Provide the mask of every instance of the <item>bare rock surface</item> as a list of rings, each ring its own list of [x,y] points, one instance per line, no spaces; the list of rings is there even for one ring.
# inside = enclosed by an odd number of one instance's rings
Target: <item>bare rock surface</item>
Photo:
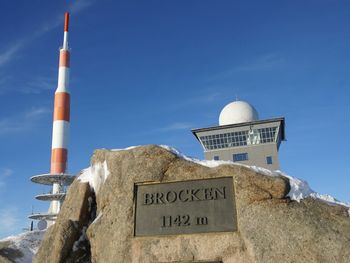
[[[71,261],[74,259],[78,259],[77,251],[79,251],[79,247],[77,247],[81,235],[84,235],[84,229],[88,224],[91,217],[91,199],[94,195],[88,183],[82,183],[76,180],[71,186],[67,194],[66,199],[63,205],[59,216],[55,224],[49,227],[46,233],[39,249],[33,261],[35,263],[82,262],[77,260]],[[89,251],[84,250],[80,257],[85,259],[86,257],[90,258]],[[76,243],[76,248],[74,250],[73,248]]]
[[[150,145],[121,151],[96,150],[92,158],[92,165],[105,163],[109,171],[104,183],[96,189],[96,197],[86,184],[76,180],[71,186],[62,210],[56,223],[47,232],[34,262],[94,262],[98,263],[135,262],[182,262],[219,260],[225,263],[242,262],[350,262],[350,221],[347,208],[340,206],[331,206],[318,200],[308,198],[299,203],[286,197],[290,189],[289,179],[281,176],[273,177],[263,175],[243,166],[233,165],[222,165],[215,168],[208,168],[181,158],[159,146]],[[161,236],[134,237],[134,212],[135,198],[134,189],[135,183],[148,182],[166,182],[213,178],[232,177],[234,182],[238,227],[238,231],[216,233]],[[85,245],[78,256],[73,257],[84,231],[87,226]],[[96,204],[96,216],[89,206],[89,201]],[[72,261],[72,258],[84,258],[80,261]]]
[[[7,237],[7,238],[0,240],[0,263],[28,263],[32,262],[33,255],[35,254],[39,247],[44,235],[45,231],[41,231],[35,230],[37,231],[29,231],[16,235]]]

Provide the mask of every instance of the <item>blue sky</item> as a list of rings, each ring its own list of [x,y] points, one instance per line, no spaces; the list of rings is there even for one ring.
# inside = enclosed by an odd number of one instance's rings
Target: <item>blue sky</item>
[[[280,151],[281,169],[286,173],[306,180],[316,192],[330,194],[343,201],[350,202],[349,143],[347,133],[350,129],[350,79],[350,2],[329,0],[287,1],[224,1],[190,0],[114,1],[110,0],[44,1],[20,1],[2,2],[0,21],[1,36],[0,47],[0,192],[0,238],[18,232],[30,223],[26,218],[33,204],[35,212],[47,211],[48,203],[34,200],[34,196],[49,189],[29,182],[31,176],[49,171],[51,143],[53,96],[57,84],[58,48],[62,44],[63,12],[68,8],[72,12],[70,32],[71,62],[71,135],[69,153],[69,172],[74,173],[88,166],[90,157],[96,148],[122,148],[133,145],[150,144],[168,144],[193,157],[204,158],[201,147],[189,129],[216,125],[222,108],[237,97],[254,105],[262,119],[285,115],[287,141],[282,144]]]

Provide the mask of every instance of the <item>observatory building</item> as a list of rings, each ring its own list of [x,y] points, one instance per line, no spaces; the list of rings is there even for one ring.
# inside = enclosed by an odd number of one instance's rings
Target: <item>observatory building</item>
[[[261,120],[259,118],[258,113],[254,107],[245,101],[234,101],[225,106],[222,110],[219,117],[219,126],[204,128],[193,129],[192,132],[201,144],[204,150],[205,160],[220,160],[231,161],[249,165],[253,165],[266,168],[270,170],[278,170],[280,166],[278,156],[278,152],[281,142],[285,140],[285,122],[284,117]]]

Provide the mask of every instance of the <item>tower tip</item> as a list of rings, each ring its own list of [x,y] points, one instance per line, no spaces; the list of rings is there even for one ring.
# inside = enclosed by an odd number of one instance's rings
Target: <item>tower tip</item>
[[[69,22],[69,12],[65,12],[64,17],[64,31],[67,32],[68,32]]]

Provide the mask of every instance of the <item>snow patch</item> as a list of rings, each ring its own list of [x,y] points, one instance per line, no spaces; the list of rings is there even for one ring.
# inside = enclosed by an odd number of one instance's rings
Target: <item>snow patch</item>
[[[84,169],[78,178],[81,182],[88,182],[91,188],[94,189],[95,193],[97,194],[101,186],[105,181],[108,177],[110,173],[107,166],[107,162],[105,161],[102,163],[97,163],[93,165],[88,168]]]
[[[97,216],[91,224],[93,224],[97,222],[101,217],[102,216],[102,212],[99,212],[98,216]]]
[[[263,168],[254,166],[250,166],[250,168],[262,174],[270,176],[281,176],[285,177],[289,179],[291,189],[287,196],[294,200],[298,202],[308,197],[321,200],[331,205],[335,205],[339,204],[349,208],[348,212],[350,217],[350,203],[342,202],[331,196],[327,194],[322,194],[318,193],[311,189],[311,188],[307,182],[303,180],[289,175],[279,170],[273,171]]]
[[[81,234],[78,240],[74,242],[73,247],[73,252],[75,252],[80,248],[85,248],[81,244],[87,240],[86,232],[87,228],[88,227],[84,226],[81,232]]]
[[[244,165],[239,163],[235,163],[230,161],[225,161],[221,160],[217,161],[213,160],[201,160],[191,157],[185,155],[176,149],[172,147],[165,145],[158,145],[161,147],[173,153],[179,157],[180,158],[208,167],[212,168],[217,167],[224,164],[237,165],[241,165],[246,166]]]
[[[124,151],[133,149],[138,147],[142,147],[140,145],[138,146],[131,146],[126,148],[120,149],[112,149],[109,151]]]
[[[89,204],[88,208],[88,212],[90,212],[91,214],[92,209],[93,199],[90,195],[88,198],[88,204]]]
[[[257,172],[269,176],[281,176],[285,177],[289,179],[291,189],[287,196],[292,200],[299,202],[303,199],[309,197],[321,200],[331,205],[335,205],[339,204],[349,208],[348,212],[350,217],[350,203],[342,202],[329,195],[325,194],[320,194],[312,190],[306,181],[300,179],[286,174],[278,170],[276,171],[271,171],[267,169],[261,167],[244,165],[245,164],[235,163],[231,161],[226,161],[218,160],[220,161],[210,160],[199,160],[195,158],[189,157],[185,155],[176,149],[172,147],[165,145],[158,145],[161,147],[173,153],[178,156],[178,157],[210,168],[217,167],[224,164],[244,166]],[[109,174],[107,167],[106,161],[102,164],[98,163],[91,167],[83,170],[83,172],[78,178],[83,182],[89,182],[94,189],[98,191],[99,187],[105,180]],[[113,149],[110,151],[123,151],[133,149],[142,146],[133,146],[123,149]],[[95,221],[98,219],[97,217]]]
[[[44,236],[45,232],[45,230],[41,231],[32,231],[23,233],[16,236],[10,236],[4,239],[0,240],[0,242],[10,242],[9,248],[16,249],[17,249],[22,252],[23,256],[19,258],[14,261],[16,263],[31,263],[34,256],[37,252],[39,248],[41,242]]]
[[[250,166],[229,161],[225,161],[219,160],[220,161],[210,160],[199,160],[185,155],[176,149],[172,147],[165,145],[159,145],[163,148],[175,154],[179,157],[192,162],[205,166],[213,168],[224,164],[235,165],[239,165],[244,166],[257,172],[269,176],[281,176],[285,177],[289,179],[291,189],[287,196],[292,200],[299,202],[305,198],[310,197],[321,200],[331,205],[335,205],[339,204],[349,208],[348,213],[350,217],[350,203],[342,202],[327,194],[320,194],[312,190],[306,181],[300,179],[286,174],[278,170],[276,171],[272,171],[261,167],[255,166]]]

